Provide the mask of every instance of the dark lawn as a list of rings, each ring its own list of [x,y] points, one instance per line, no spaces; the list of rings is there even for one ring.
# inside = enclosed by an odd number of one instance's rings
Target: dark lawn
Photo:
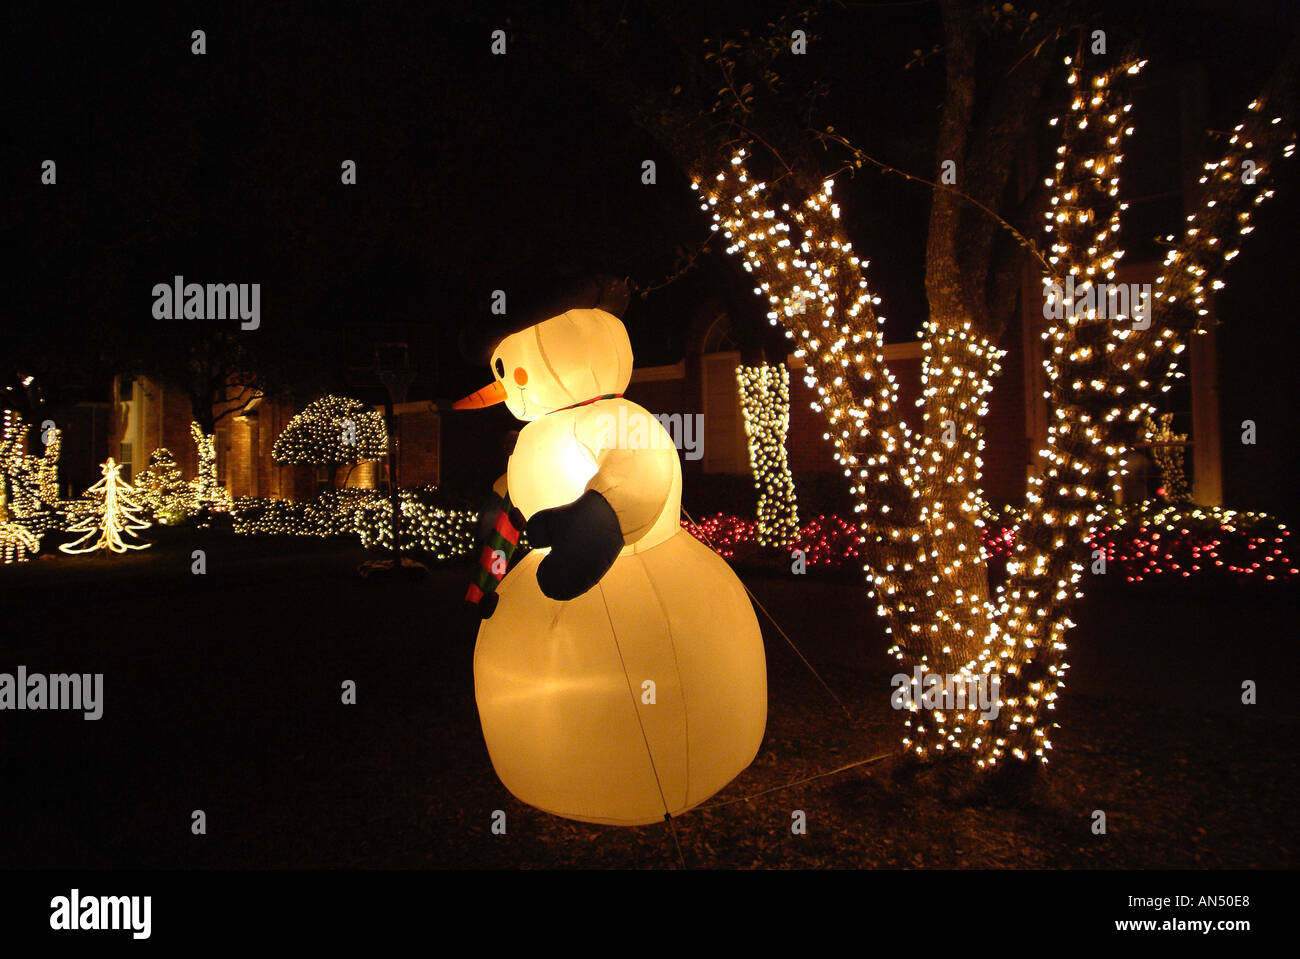
[[[0,867],[675,867],[678,858],[666,826],[624,829],[570,823],[521,805],[502,788],[491,769],[476,719],[471,668],[475,623],[460,607],[469,563],[440,567],[422,584],[365,585],[353,573],[363,551],[317,540],[276,541],[154,530],[157,548],[123,558],[50,558],[0,569],[0,670],[105,672],[105,716],[98,723],[62,713],[0,712]],[[688,867],[1290,867],[1296,864],[1296,693],[1295,610],[1288,586],[1233,588],[1193,583],[1135,587],[1109,581],[1089,597],[1078,618],[1050,777],[1024,803],[965,800],[944,771],[910,780],[893,758],[676,820],[681,850]],[[886,645],[861,587],[821,579],[744,574],[746,581],[854,713],[852,725],[765,620],[771,704],[766,741],[755,763],[712,802],[745,797],[898,748],[899,728],[890,707]],[[209,574],[191,575],[189,549],[206,546]],[[1260,706],[1239,705],[1241,680],[1259,683]],[[340,683],[349,678],[358,685],[358,705],[340,704]],[[500,807],[508,816],[508,835],[491,835],[491,812]],[[1090,833],[1092,810],[1107,811],[1108,835]],[[189,832],[193,809],[207,812],[208,835]],[[807,836],[789,832],[794,808],[807,813]]]

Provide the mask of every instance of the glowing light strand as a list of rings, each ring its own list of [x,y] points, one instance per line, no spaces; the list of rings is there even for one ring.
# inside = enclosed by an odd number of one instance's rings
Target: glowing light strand
[[[754,292],[769,303],[769,320],[784,327],[808,371],[804,382],[817,394],[812,406],[830,425],[825,435],[852,486],[863,534],[872,547],[868,580],[893,642],[889,652],[900,661],[926,662],[928,650],[943,650],[927,666],[956,664],[964,671],[999,671],[1011,677],[998,728],[983,728],[967,714],[934,714],[910,726],[904,744],[918,754],[966,748],[985,766],[1008,756],[1046,761],[1051,745],[1042,716],[1053,709],[1067,666],[1063,657],[1071,603],[1080,598],[1081,550],[1098,521],[1107,482],[1113,490],[1127,473],[1126,450],[1145,436],[1142,417],[1154,411],[1149,397],[1163,387],[1183,345],[1160,315],[1161,293],[1156,292],[1151,324],[1142,332],[1127,308],[1102,323],[1096,303],[1061,303],[1063,318],[1044,332],[1050,425],[1040,473],[1028,481],[1026,513],[1002,541],[1013,551],[1007,584],[987,600],[986,549],[968,549],[969,530],[979,528],[983,400],[1002,354],[964,322],[942,326],[932,318],[923,332],[923,432],[914,435],[896,415],[897,391],[883,358],[880,322],[859,261],[839,226],[831,181],[801,205],[778,204],[749,172],[747,152],[741,148],[722,171],[692,183],[708,216],[757,283]],[[1070,110],[1052,121],[1062,132],[1046,225],[1058,274],[1045,283],[1070,277],[1086,287],[1113,280],[1121,257],[1118,175],[1130,109],[1119,82],[1140,72],[1146,61],[1128,63],[1088,78],[1067,58]],[[979,655],[962,665],[958,652],[973,641]],[[1205,203],[1220,213],[1235,204]]]
[[[751,366],[737,366],[737,379],[752,471],[759,496],[757,508],[757,541],[763,546],[789,546],[798,531],[798,515],[793,478],[787,462],[786,441],[790,418],[789,373],[784,364]]]
[[[93,513],[69,527],[69,532],[79,532],[84,534],[73,542],[59,545],[60,551],[70,554],[82,554],[104,549],[117,553],[148,548],[152,543],[132,542],[136,534],[148,528],[151,524],[138,515],[143,507],[135,496],[135,488],[120,477],[121,466],[110,457],[101,467],[102,479],[87,490],[87,495],[102,494],[102,503],[97,513]]]

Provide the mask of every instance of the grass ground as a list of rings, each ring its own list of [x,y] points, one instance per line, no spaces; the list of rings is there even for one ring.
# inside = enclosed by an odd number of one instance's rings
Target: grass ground
[[[354,575],[362,550],[315,540],[273,541],[160,529],[156,549],[113,558],[56,557],[0,569],[0,670],[104,672],[105,718],[85,723],[77,713],[0,713],[0,867],[292,867],[673,868],[679,857],[667,826],[625,829],[570,823],[522,805],[506,792],[492,771],[476,718],[471,667],[476,621],[460,609],[469,564],[441,566],[420,584],[366,585]],[[1077,618],[1053,761],[1046,781],[1021,794],[981,799],[945,769],[916,774],[897,761],[898,719],[890,708],[886,646],[862,590],[850,582],[742,572],[747,584],[850,708],[849,721],[767,621],[770,716],[765,740],[755,763],[709,805],[674,821],[682,859],[691,868],[1290,867],[1296,865],[1295,738],[1300,729],[1294,604],[1287,589],[1106,584],[1093,590]],[[206,549],[208,574],[191,575],[190,549]],[[1240,705],[1243,679],[1259,685],[1259,706]],[[794,786],[787,785],[877,755],[886,758]],[[357,682],[358,705],[340,705],[340,683]],[[207,836],[189,832],[194,809],[207,813]],[[494,809],[507,812],[507,835],[490,832]],[[791,812],[806,812],[807,835],[791,834]],[[1107,835],[1093,835],[1091,813],[1107,812]]]

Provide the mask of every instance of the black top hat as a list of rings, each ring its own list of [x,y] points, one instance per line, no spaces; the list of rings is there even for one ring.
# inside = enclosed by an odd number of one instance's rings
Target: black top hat
[[[583,276],[566,277],[533,287],[507,291],[506,314],[484,317],[462,329],[459,339],[460,350],[468,361],[482,365],[488,364],[497,345],[508,336],[574,309],[600,309],[621,318],[630,300],[630,292],[626,281],[610,274],[588,274]]]

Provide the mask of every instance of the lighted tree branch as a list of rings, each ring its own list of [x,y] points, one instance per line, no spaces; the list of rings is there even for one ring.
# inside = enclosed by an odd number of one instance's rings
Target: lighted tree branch
[[[755,292],[769,304],[769,320],[782,325],[804,359],[837,459],[850,481],[869,546],[868,574],[898,660],[944,671],[997,672],[1004,677],[1003,711],[996,721],[981,720],[971,709],[910,720],[905,744],[919,755],[964,749],[985,766],[1006,757],[1047,759],[1049,719],[1061,685],[1070,608],[1079,597],[1083,552],[1107,491],[1125,472],[1124,452],[1137,440],[1156,385],[1148,370],[1171,363],[1184,346],[1156,312],[1147,328],[1135,309],[1112,316],[1069,299],[1046,333],[1050,423],[1041,476],[1031,478],[1008,583],[991,596],[983,558],[973,552],[949,513],[955,501],[964,522],[979,525],[979,460],[955,461],[943,452],[945,425],[978,449],[984,441],[977,425],[999,353],[969,319],[956,326],[931,320],[925,325],[925,430],[918,434],[898,417],[896,388],[883,356],[883,339],[860,261],[840,225],[831,182],[797,208],[773,198],[769,185],[749,175],[747,150],[738,149],[727,168],[696,180],[703,208],[756,283]],[[1080,285],[1113,279],[1121,256],[1118,174],[1130,108],[1117,81],[1137,73],[1143,64],[1133,61],[1086,78],[1067,60],[1069,86],[1079,90],[1069,114],[1055,121],[1063,136],[1048,219],[1053,281],[1072,276]],[[1217,199],[1210,209],[1248,201]]]

